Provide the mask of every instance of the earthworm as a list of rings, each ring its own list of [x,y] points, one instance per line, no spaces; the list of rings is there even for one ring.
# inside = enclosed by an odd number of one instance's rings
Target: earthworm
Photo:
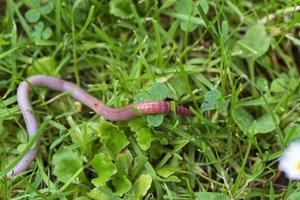
[[[67,81],[52,77],[44,75],[35,75],[28,78],[24,81],[19,84],[17,91],[17,100],[19,107],[24,119],[28,135],[31,136],[35,135],[38,129],[38,124],[33,112],[32,107],[30,103],[29,96],[30,89],[34,86],[39,86],[48,88],[53,90],[62,92],[69,91],[72,97],[93,110],[98,114],[104,117],[105,119],[113,121],[118,121],[127,120],[138,116],[139,112],[146,115],[151,114],[166,114],[171,112],[171,106],[170,102],[164,101],[150,101],[146,102],[134,103],[122,108],[113,108],[109,107],[95,97],[86,92],[75,84]],[[7,175],[8,178],[15,176],[26,170],[33,161],[37,154],[39,147],[40,141],[37,141],[35,147],[25,154],[25,155],[14,167]],[[188,109],[184,107],[180,106],[176,106],[176,114],[184,116],[193,116],[192,112]]]

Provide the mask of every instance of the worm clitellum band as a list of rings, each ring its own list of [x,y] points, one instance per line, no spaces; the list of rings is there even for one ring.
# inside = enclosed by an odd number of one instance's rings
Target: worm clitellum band
[[[17,92],[17,100],[26,125],[27,131],[30,137],[35,134],[38,128],[38,124],[36,119],[33,114],[29,99],[29,92],[32,86],[40,86],[48,88],[54,90],[63,92],[64,91],[70,91],[70,96],[71,96],[93,110],[100,115],[102,115],[105,119],[114,121],[118,121],[127,120],[136,117],[139,113],[135,111],[138,111],[146,115],[151,114],[155,114],[164,113],[166,114],[171,112],[171,107],[170,102],[164,101],[153,101],[137,103],[131,104],[125,107],[121,108],[113,108],[109,107],[99,100],[86,92],[78,86],[70,82],[66,81],[56,78],[43,75],[36,75],[30,77],[26,80],[20,83]],[[37,142],[36,146],[28,152],[12,170],[7,175],[8,178],[15,176],[22,172],[26,170],[32,162],[36,156],[39,148],[39,142]],[[193,115],[190,110],[184,107],[180,106],[176,106],[176,114],[184,116],[191,116]]]

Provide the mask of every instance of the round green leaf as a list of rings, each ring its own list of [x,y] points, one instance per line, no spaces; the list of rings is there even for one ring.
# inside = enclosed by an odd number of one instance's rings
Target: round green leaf
[[[216,102],[218,98],[222,97],[221,96],[220,90],[219,92],[217,89],[215,89],[210,91],[209,91],[205,93],[205,101],[210,102]]]
[[[232,117],[235,122],[239,127],[242,131],[247,132],[252,125],[254,120],[252,115],[247,112],[244,108],[240,107],[236,107],[232,112]]]
[[[147,115],[146,120],[147,118],[147,121],[150,126],[157,127],[161,125],[163,121],[164,117],[164,115],[162,114],[157,114],[153,115]]]
[[[150,96],[146,93],[142,92],[143,93],[137,93],[139,94],[135,95],[134,99],[134,103],[136,103],[150,100]]]
[[[151,100],[162,100],[166,99],[169,95],[170,92],[168,88],[165,84],[161,83],[158,82],[158,83],[153,84],[150,90],[150,96]]]
[[[48,27],[45,29],[44,30],[42,33],[42,38],[46,40],[50,38],[52,34],[52,30]]]
[[[189,0],[179,0],[176,5],[176,9],[177,15],[180,15],[182,19],[180,24],[180,28],[184,31],[190,32],[196,29],[200,24],[198,23],[193,23],[192,17],[194,19],[198,12],[197,10],[197,6],[200,4],[205,14],[207,13],[209,8],[208,4],[206,0],[199,0],[195,1]],[[201,21],[203,20],[201,19],[197,18]]]
[[[136,131],[137,138],[137,142],[139,146],[141,149],[146,151],[147,150],[150,148],[152,140],[152,133],[151,129],[147,128],[149,127],[145,127],[143,128],[137,132]]]
[[[26,18],[28,22],[32,23],[37,22],[40,18],[40,12],[38,10],[34,9],[32,9],[28,10],[25,14],[25,18]]]
[[[118,17],[127,18],[132,18],[134,16],[132,8],[131,9],[132,1],[130,0],[111,0],[109,3],[109,5],[110,13]]]
[[[50,13],[53,9],[53,4],[48,3],[48,4],[45,5],[39,8],[39,10],[42,14],[46,15]]]
[[[240,56],[244,58],[250,58],[250,57],[255,59],[265,54],[268,50],[271,42],[271,38],[267,36],[267,34],[264,26],[258,23],[248,29],[245,35],[242,39],[238,41],[235,50],[238,51],[242,50],[243,53]]]
[[[45,25],[44,24],[44,23],[40,21],[41,22],[36,23],[34,26],[34,30],[39,32],[43,32],[41,31],[43,30]]]
[[[205,110],[203,111],[208,111],[216,109],[215,103],[209,103],[211,102],[207,103],[209,102],[203,102],[201,105],[201,109]]]
[[[268,113],[266,114],[265,114],[256,120],[255,120],[253,124],[254,128],[254,132],[255,134],[262,133],[268,133],[276,129],[277,121],[277,116],[275,116],[275,122],[273,119],[272,115]]]

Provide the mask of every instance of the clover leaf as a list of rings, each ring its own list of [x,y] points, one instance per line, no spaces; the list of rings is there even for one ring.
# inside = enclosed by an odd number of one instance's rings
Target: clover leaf
[[[247,58],[253,58],[255,59],[265,54],[268,50],[271,42],[271,38],[267,36],[267,34],[263,25],[259,24],[255,24],[255,25],[249,28],[243,38],[238,41],[236,46],[235,49],[236,51],[240,51],[244,52],[240,55],[240,57]]]
[[[28,22],[32,23],[37,22],[40,18],[41,15],[39,11],[38,13],[38,10],[34,9],[32,9],[28,10],[25,14],[25,18],[26,18]]]
[[[162,101],[166,99],[167,97],[171,96],[171,93],[167,86],[165,84],[161,83],[158,82],[158,83],[153,84],[151,88],[150,89],[149,94],[145,92],[142,92],[138,94],[134,97],[134,103],[136,103],[146,101],[154,101],[152,100]],[[162,114],[156,114],[152,115],[147,115],[146,117],[147,121],[150,126],[156,127],[162,124],[164,117],[164,115]]]
[[[200,4],[206,15],[207,13],[209,8],[208,4],[206,0],[199,0],[195,1],[191,0],[178,0],[176,4],[176,13],[171,14],[171,16],[177,17],[180,21],[180,28],[184,31],[190,32],[194,30],[201,24],[203,24],[203,20],[200,18],[196,18],[197,13],[198,15],[197,6]]]
[[[40,40],[38,39],[43,39],[47,40],[48,39],[52,36],[52,32],[51,28],[47,27],[45,29],[45,27],[44,23],[40,21],[39,23],[38,21],[38,23],[34,25],[34,30],[32,34],[30,35],[34,38],[32,39]]]
[[[202,109],[206,111],[214,110],[216,109],[221,110],[225,110],[227,107],[227,102],[223,99],[221,97],[221,92],[216,89],[209,91],[205,93],[204,100],[204,101],[201,106]]]
[[[255,120],[253,116],[249,113],[242,107],[236,107],[232,112],[232,118],[242,131],[246,133],[249,132],[254,135],[259,134],[268,133],[276,129],[276,127],[278,123],[277,117],[275,114],[275,122],[273,118],[273,117],[270,113],[266,113],[259,117]]]

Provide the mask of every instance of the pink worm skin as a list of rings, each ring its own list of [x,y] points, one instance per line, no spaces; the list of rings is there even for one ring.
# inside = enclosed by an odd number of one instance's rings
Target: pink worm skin
[[[145,115],[152,114],[161,114],[165,113],[166,114],[171,112],[170,102],[162,101],[153,101],[137,103],[131,104],[126,107],[120,108],[112,108],[107,106],[102,102],[93,96],[89,94],[82,89],[78,86],[73,83],[56,78],[43,75],[36,75],[30,77],[26,80],[20,83],[17,92],[17,100],[26,125],[27,131],[30,136],[34,135],[38,129],[38,124],[36,119],[32,111],[32,108],[29,99],[29,94],[31,87],[36,86],[40,86],[48,88],[54,90],[63,92],[66,91],[71,91],[70,96],[79,101],[96,112],[104,117],[105,119],[113,121],[118,121],[127,120],[135,117],[139,115],[138,111]],[[40,141],[38,141],[35,147],[28,152],[7,175],[8,178],[15,176],[26,170],[33,161],[37,154],[39,147]],[[188,109],[184,107],[180,106],[176,106],[176,113],[183,116],[193,116],[192,112]]]

